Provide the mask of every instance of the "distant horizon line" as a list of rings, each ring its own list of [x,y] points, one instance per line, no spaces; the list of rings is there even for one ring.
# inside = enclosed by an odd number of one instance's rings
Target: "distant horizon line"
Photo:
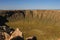
[[[1,10],[60,10],[60,9],[0,9]]]

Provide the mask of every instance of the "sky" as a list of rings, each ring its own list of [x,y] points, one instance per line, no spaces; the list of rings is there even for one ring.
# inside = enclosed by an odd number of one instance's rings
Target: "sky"
[[[0,0],[0,10],[20,10],[33,9],[60,9],[60,0]]]

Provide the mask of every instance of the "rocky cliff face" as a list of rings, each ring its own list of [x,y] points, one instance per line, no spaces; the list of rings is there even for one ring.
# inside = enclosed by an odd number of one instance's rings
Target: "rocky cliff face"
[[[54,19],[58,20],[59,19],[60,21],[60,16],[59,18],[60,14],[60,10],[13,10],[15,11],[11,10],[10,11],[8,10],[0,10],[0,15],[4,16],[7,15],[9,15],[6,17],[10,19],[10,20],[14,19],[12,20],[19,19],[23,19],[28,18],[32,18],[45,19]]]

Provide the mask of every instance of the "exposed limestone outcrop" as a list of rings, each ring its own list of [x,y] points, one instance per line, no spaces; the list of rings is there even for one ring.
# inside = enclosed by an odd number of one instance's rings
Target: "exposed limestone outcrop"
[[[22,32],[17,28],[12,34],[10,38],[11,39],[17,36],[23,37]]]
[[[10,35],[5,32],[4,31],[5,40],[9,40],[10,36]]]
[[[24,40],[24,38],[21,31],[17,28],[10,36],[7,32],[0,32],[0,40],[7,40],[18,39]]]

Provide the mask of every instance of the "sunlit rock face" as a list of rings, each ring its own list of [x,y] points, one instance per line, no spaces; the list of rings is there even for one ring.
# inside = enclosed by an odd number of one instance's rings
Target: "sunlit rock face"
[[[22,33],[18,28],[12,33],[11,37],[12,35],[13,37],[16,36],[21,36],[22,38]]]
[[[9,40],[10,36],[8,33],[4,32],[5,40]]]
[[[59,20],[58,19],[60,20],[60,16],[59,18],[60,14],[60,10],[0,10],[0,17],[2,15],[3,16],[8,15],[7,18],[8,20],[12,21],[16,20],[29,19],[35,19],[33,18],[44,19],[42,20],[46,19],[50,19],[48,18],[53,19]]]
[[[0,40],[24,40],[24,38],[21,31],[19,29],[18,27],[10,36],[7,32],[0,32]]]
[[[41,15],[43,15],[43,17],[47,16],[47,15],[53,15],[53,16],[57,14],[58,15],[60,13],[60,10],[0,10],[0,15],[4,16],[4,15],[8,15],[8,14],[14,14],[11,16],[11,18],[13,17],[14,18],[15,17],[15,18],[17,17],[18,18],[18,17],[24,17],[25,18],[25,17],[28,17],[28,18],[34,18],[34,17],[38,17],[41,18]],[[58,14],[57,13],[58,13]],[[10,15],[9,16],[10,16]]]
[[[9,39],[9,40],[13,40],[16,39],[14,40],[19,39],[21,40],[22,39],[23,40],[24,39],[21,31],[17,28],[12,34]]]

